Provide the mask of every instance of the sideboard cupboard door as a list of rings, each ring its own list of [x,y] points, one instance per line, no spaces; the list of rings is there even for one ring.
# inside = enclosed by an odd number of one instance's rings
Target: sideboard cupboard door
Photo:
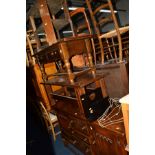
[[[110,132],[111,132],[110,130],[108,134],[98,133],[100,132],[95,132],[94,137],[95,135],[95,140],[97,147],[98,145],[97,151],[99,152],[96,152],[96,149],[94,150],[96,153],[96,155],[102,154],[107,155],[127,155],[127,152],[125,150],[125,145],[123,143],[123,139],[113,135],[112,136]]]

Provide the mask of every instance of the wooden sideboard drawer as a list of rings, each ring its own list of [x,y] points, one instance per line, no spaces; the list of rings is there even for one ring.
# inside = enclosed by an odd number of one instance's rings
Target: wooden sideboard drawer
[[[72,119],[68,116],[62,113],[57,113],[58,120],[61,128],[67,129],[67,130],[72,128],[73,124],[73,119]]]
[[[57,114],[58,118],[61,128],[63,128],[69,130],[69,129],[72,130],[76,130],[86,135],[89,135],[88,126],[86,122],[86,121],[79,119],[76,118],[70,115],[68,115],[65,113],[64,113],[57,111]]]
[[[88,126],[86,122],[86,121],[79,119],[73,118],[73,129],[78,130],[78,131],[83,133],[84,134],[89,135]]]
[[[75,130],[72,130],[71,132],[72,136],[76,137],[80,139],[86,143],[89,144],[91,144],[91,136],[86,136],[86,135]]]
[[[76,136],[72,134],[71,134],[67,131],[66,130],[62,130],[62,136],[64,140],[70,143],[76,147],[80,150],[82,151],[80,152],[82,152],[86,155],[92,155],[90,145],[89,145],[80,139]]]
[[[81,116],[80,114],[80,110],[78,105],[78,101],[74,98],[62,96],[56,95],[51,96],[53,97],[56,103],[54,107],[56,110],[60,110],[60,111],[68,113],[72,115],[77,116],[77,115]]]

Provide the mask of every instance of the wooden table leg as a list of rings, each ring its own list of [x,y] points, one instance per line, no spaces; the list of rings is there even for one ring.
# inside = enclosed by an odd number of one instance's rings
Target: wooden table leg
[[[67,43],[64,42],[60,44],[61,48],[60,47],[60,52],[63,57],[65,65],[65,67],[66,67],[70,82],[73,83],[74,81],[75,76],[71,70],[69,59],[69,52],[67,47]]]
[[[91,41],[90,39],[85,39],[85,42],[87,51],[89,64],[90,68],[94,69],[92,71],[93,74],[95,74],[95,69],[92,56],[92,52]]]

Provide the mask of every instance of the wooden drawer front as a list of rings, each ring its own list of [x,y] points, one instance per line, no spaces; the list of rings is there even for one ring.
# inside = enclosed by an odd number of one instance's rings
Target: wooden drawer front
[[[86,155],[92,155],[90,146],[86,143],[82,141],[82,140],[78,138],[66,131],[62,131],[62,137],[67,141],[76,147],[82,152]]]
[[[58,116],[58,120],[61,127],[62,128],[66,129],[70,129],[72,126],[73,120],[69,118],[71,117],[65,115],[61,113],[57,113],[59,114],[56,116]]]
[[[78,131],[83,133],[84,134],[89,135],[88,127],[86,122],[80,119],[74,119],[73,122],[74,122],[73,125],[73,129],[79,130]]]
[[[77,137],[79,139],[80,139],[88,144],[92,143],[91,142],[91,137],[90,136],[86,136],[85,134],[77,132],[78,131],[72,130],[71,132],[72,136]]]
[[[80,117],[79,110],[80,112],[77,100],[73,98],[68,98],[64,97],[60,96],[62,97],[54,95],[53,94],[53,98],[54,98],[56,103],[55,108],[55,109],[62,110],[60,111],[65,112],[76,116],[79,115]]]
[[[87,123],[84,121],[80,119],[76,119],[76,118],[71,116],[64,113],[62,113],[58,111],[57,110],[57,114],[58,118],[61,128],[67,129],[68,130],[75,131],[75,130],[80,132],[84,135],[88,135],[87,136],[89,135],[88,126],[87,128]]]

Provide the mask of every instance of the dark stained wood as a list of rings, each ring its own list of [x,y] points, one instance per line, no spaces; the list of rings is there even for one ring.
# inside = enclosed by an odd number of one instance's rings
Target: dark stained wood
[[[128,153],[129,152],[125,151],[125,147],[127,142],[126,141],[125,135],[125,131],[123,122],[115,124],[110,125],[104,128],[100,127],[97,121],[91,123],[92,133],[94,135],[95,139],[96,146],[95,146],[94,150],[97,152],[94,154],[100,155],[98,154],[111,155],[127,155]],[[118,118],[122,117],[122,113],[120,113],[118,117],[117,115]],[[98,148],[95,147],[99,146]]]
[[[75,79],[74,83],[70,82],[69,78],[65,76],[64,77],[60,76],[61,77],[56,77],[52,79],[45,82],[44,82],[47,86],[47,84],[50,85],[66,86],[73,88],[74,87],[83,87],[89,84],[90,83],[92,83],[100,79],[101,78],[105,77],[106,75],[106,73],[101,75],[95,75],[95,76],[91,73],[86,73],[88,74],[84,74],[80,76]]]
[[[100,75],[95,75],[95,76],[91,73],[87,73],[80,76],[76,79],[74,84],[65,78],[61,77],[63,76],[56,77],[49,81],[46,81],[44,84],[61,86],[61,89],[54,91],[50,93],[53,100],[55,102],[53,106],[57,114],[64,144],[71,144],[73,145],[87,155],[102,155],[100,154],[109,155],[127,155],[127,152],[125,150],[126,141],[125,140],[125,134],[123,123],[116,124],[110,125],[105,128],[100,127],[97,121],[88,121],[84,113],[84,109],[82,103],[81,95],[86,94],[86,91],[94,90],[102,87],[102,92],[106,97],[106,88],[104,80],[104,74]],[[120,116],[117,116],[118,118],[122,116],[120,112]]]

